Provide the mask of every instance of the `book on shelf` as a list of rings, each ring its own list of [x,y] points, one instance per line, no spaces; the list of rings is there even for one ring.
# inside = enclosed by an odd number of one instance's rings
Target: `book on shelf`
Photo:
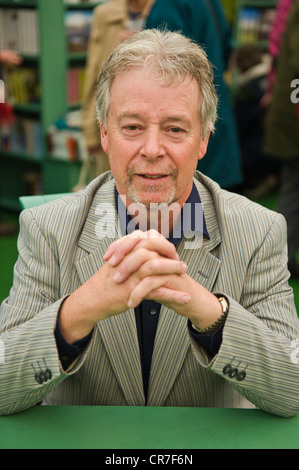
[[[35,119],[17,117],[12,125],[0,129],[1,141],[1,149],[8,152],[23,154],[41,159],[43,156],[43,140],[41,122]]]
[[[70,161],[83,161],[85,158],[86,151],[84,138],[81,130],[77,129],[57,129],[54,125],[49,131],[47,136],[48,150],[49,155],[59,160]]]
[[[3,79],[5,84],[6,98],[12,105],[19,104],[26,104],[39,102],[41,93],[40,90],[40,83],[38,70],[36,68],[22,67],[11,69],[5,68],[3,72]]]
[[[85,67],[73,67],[67,70],[67,101],[69,105],[73,105],[80,104],[82,100],[83,96],[84,88],[85,75],[86,75]]]
[[[276,12],[275,8],[258,8],[244,7],[240,9],[239,14],[238,22],[237,41],[239,43],[252,43],[262,41],[267,41],[268,37]]]
[[[24,55],[37,55],[39,52],[39,38],[38,15],[38,11],[34,9],[20,8],[0,8],[0,48],[14,50]]]
[[[60,120],[53,124],[49,129],[47,136],[48,152],[51,157],[61,160],[68,161],[82,161],[86,159],[87,153],[85,141],[82,130],[82,113],[81,109],[76,111],[70,111],[65,118],[65,120]]]
[[[67,50],[71,53],[86,52],[87,50],[91,27],[93,12],[90,10],[75,10],[71,11],[65,11],[65,26],[66,32]]]

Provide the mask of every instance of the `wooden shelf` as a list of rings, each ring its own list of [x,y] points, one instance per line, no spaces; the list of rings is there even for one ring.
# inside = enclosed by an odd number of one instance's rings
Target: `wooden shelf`
[[[80,62],[84,61],[85,62],[87,57],[87,53],[85,52],[79,52],[77,53],[67,53],[67,59],[69,63],[72,62]]]
[[[4,159],[13,160],[20,160],[25,161],[39,165],[43,164],[42,163],[42,161],[40,158],[32,156],[33,155],[21,152],[9,151],[4,151],[0,149],[0,158]]]
[[[99,5],[99,4],[104,3],[109,0],[101,0],[103,1],[93,2],[88,2],[70,3],[65,2],[65,8],[68,9],[74,9],[72,10],[79,9],[79,10],[86,9],[92,9]]]
[[[16,103],[14,104],[13,105],[14,111],[17,113],[23,113],[36,114],[40,114],[41,112],[41,103],[30,103],[22,104]]]
[[[38,0],[0,0],[0,7],[19,8],[36,8],[38,4]]]

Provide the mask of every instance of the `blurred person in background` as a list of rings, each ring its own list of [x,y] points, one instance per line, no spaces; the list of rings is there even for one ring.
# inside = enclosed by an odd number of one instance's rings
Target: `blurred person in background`
[[[299,266],[297,256],[299,245],[298,229],[299,223],[299,56],[298,52],[299,36],[299,0],[295,1],[289,16],[277,65],[276,74],[272,97],[267,113],[265,127],[265,138],[264,147],[266,152],[282,161],[283,166],[281,184],[277,211],[282,213],[286,217],[288,232],[289,269],[293,277],[299,278]]]
[[[294,0],[278,0],[275,11],[275,15],[273,23],[269,34],[268,41],[268,51],[271,58],[271,64],[267,79],[268,81],[268,88],[262,100],[262,105],[266,107],[269,103],[271,99],[275,80],[276,76],[276,69],[277,63],[281,48],[284,34],[286,26],[290,11],[292,8]]]
[[[279,161],[265,154],[263,150],[264,130],[264,122],[266,109],[262,102],[264,96],[268,86],[268,79],[270,64],[268,55],[263,53],[262,49],[256,45],[252,44],[247,44],[238,48],[233,55],[232,65],[237,69],[237,91],[234,98],[234,109],[239,135],[244,176],[244,183],[242,189],[242,193],[248,197],[254,199],[258,199],[271,193],[278,188],[280,180],[280,174],[281,166]]]

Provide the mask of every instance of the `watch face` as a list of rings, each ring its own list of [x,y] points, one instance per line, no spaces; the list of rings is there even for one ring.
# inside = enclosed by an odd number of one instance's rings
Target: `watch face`
[[[220,302],[222,307],[223,313],[227,313],[228,312],[228,308],[229,306],[227,301],[224,297],[220,297],[219,299],[219,303]]]

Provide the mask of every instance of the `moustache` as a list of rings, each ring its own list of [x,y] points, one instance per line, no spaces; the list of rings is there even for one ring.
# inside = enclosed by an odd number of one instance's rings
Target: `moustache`
[[[133,167],[128,167],[127,172],[127,174],[130,181],[135,175],[148,175],[165,176],[169,176],[175,178],[177,177],[178,172],[176,168],[174,167],[169,167],[165,168],[157,167],[153,168],[141,169]]]

